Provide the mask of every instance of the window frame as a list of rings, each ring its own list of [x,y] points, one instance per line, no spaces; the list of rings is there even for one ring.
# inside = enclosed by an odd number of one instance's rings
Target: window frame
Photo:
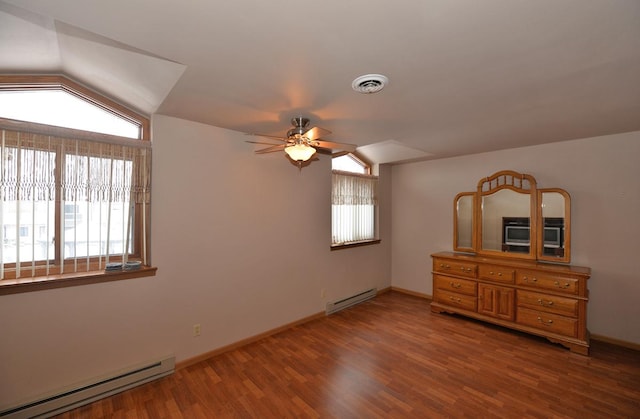
[[[0,90],[28,91],[29,90],[61,90],[78,98],[90,104],[113,114],[134,124],[139,126],[139,135],[138,140],[146,141],[150,141],[150,119],[108,98],[103,95],[84,86],[64,76],[58,75],[40,75],[36,76],[14,75],[0,75]],[[75,131],[82,131],[69,128],[65,128]],[[44,124],[38,125],[50,126]]]
[[[139,130],[139,139],[134,139],[99,133],[30,122],[0,118],[4,129],[90,141],[96,141],[138,144],[143,140],[150,149],[150,119],[62,75],[29,76],[17,75],[0,75],[0,90],[35,90],[50,89],[61,90],[73,95],[91,105],[105,110],[138,126]],[[0,295],[34,291],[149,276],[154,276],[158,268],[144,265],[140,270],[107,272],[97,269],[97,257],[89,257],[89,265],[86,271],[80,272],[59,273],[68,271],[67,266],[78,262],[74,259],[61,260],[59,252],[60,245],[56,245],[53,263],[58,267],[47,276],[43,268],[47,261],[40,261],[33,263],[37,268],[34,276],[15,278],[16,263],[8,263],[4,265],[4,271],[9,274],[4,279],[0,279]],[[145,229],[143,213],[143,204],[135,202],[134,233],[133,252],[128,256],[133,259],[141,259],[145,250],[147,261],[149,260],[150,227]],[[56,160],[56,184],[59,184],[63,155],[57,151]],[[60,232],[59,214],[56,214],[54,230]],[[120,256],[110,256],[111,261],[122,261]],[[32,262],[24,262],[25,267],[32,268]],[[61,205],[55,205],[57,211],[62,211]],[[56,200],[60,199],[57,191]],[[143,249],[143,242],[147,244]]]
[[[377,203],[374,208],[373,222],[374,238],[370,239],[334,244],[332,237],[330,248],[331,251],[371,245],[377,244],[381,242],[379,235],[379,227],[378,223],[379,217],[379,206]],[[332,169],[332,174],[335,173],[365,177],[378,177],[372,175],[372,166],[364,160],[355,154],[350,152],[333,155],[331,159],[335,158],[347,156],[351,158],[354,162],[358,164],[363,168],[365,173],[352,172],[341,170],[336,170]],[[332,230],[333,228],[333,218],[332,220]]]

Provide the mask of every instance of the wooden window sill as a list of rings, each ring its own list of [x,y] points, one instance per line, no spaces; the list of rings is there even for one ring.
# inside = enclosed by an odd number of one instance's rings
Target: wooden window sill
[[[376,244],[378,244],[382,241],[379,239],[374,239],[372,240],[366,240],[362,241],[339,244],[331,245],[331,250],[338,250],[356,247],[371,245]]]
[[[0,295],[4,295],[68,287],[129,279],[142,277],[155,276],[158,267],[144,267],[137,270],[109,272],[99,271],[93,271],[78,273],[53,275],[36,277],[0,280]]]

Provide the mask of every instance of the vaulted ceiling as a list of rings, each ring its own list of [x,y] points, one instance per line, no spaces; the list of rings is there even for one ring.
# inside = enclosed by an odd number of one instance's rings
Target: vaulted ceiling
[[[640,130],[640,0],[395,0],[297,0],[179,1],[157,0],[0,0],[0,74],[64,73],[97,90],[112,95],[127,106],[147,114],[158,113],[248,133],[284,135],[293,116],[309,117],[312,124],[334,132],[326,140],[356,144],[361,154],[377,163],[439,158],[630,131]],[[376,94],[356,93],[351,86],[354,78],[374,72],[389,77],[388,85]]]

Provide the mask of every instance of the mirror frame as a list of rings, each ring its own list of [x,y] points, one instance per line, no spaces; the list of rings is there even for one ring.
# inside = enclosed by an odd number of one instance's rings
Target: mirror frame
[[[476,236],[475,221],[477,217],[476,192],[464,192],[458,194],[454,199],[453,215],[454,219],[454,230],[453,245],[454,251],[474,253],[477,246],[476,241]],[[471,223],[471,247],[460,246],[459,242],[458,211],[458,203],[460,199],[469,195],[472,199],[472,211],[470,223]]]
[[[541,226],[537,231],[537,239],[538,243],[537,256],[537,260],[561,263],[570,263],[571,245],[571,199],[569,193],[563,189],[559,188],[546,188],[538,190],[538,225]],[[564,234],[563,247],[564,251],[562,255],[556,256],[544,255],[544,241],[543,237],[544,227],[543,193],[558,193],[564,197]]]
[[[483,197],[491,195],[502,190],[510,190],[517,193],[529,195],[529,215],[530,231],[537,232],[537,206],[536,202],[537,198],[536,181],[532,176],[509,170],[505,170],[496,173],[486,178],[479,180],[477,188],[477,209],[478,215],[476,224],[477,248],[477,253],[481,255],[494,256],[523,259],[535,259],[537,252],[537,234],[530,234],[529,253],[511,253],[503,250],[485,249],[482,247],[483,241]]]
[[[478,255],[518,259],[537,260],[546,262],[569,263],[571,250],[571,198],[567,191],[559,188],[552,188],[538,189],[536,180],[533,176],[509,170],[502,170],[478,181],[476,192],[463,192],[456,195],[453,204],[453,217],[454,221],[453,236],[453,245],[454,251],[480,254]],[[482,248],[483,226],[483,198],[503,189],[512,190],[518,193],[528,194],[530,198],[530,244],[528,253],[512,252]],[[544,255],[544,214],[542,206],[544,193],[558,193],[564,197],[564,239],[563,244],[564,252],[560,255]],[[473,207],[472,222],[472,248],[460,247],[458,233],[458,203],[461,198],[466,196],[472,196]]]

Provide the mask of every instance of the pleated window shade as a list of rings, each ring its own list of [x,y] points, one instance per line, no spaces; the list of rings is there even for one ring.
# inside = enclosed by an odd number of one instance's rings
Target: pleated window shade
[[[19,125],[26,129],[16,129],[0,120],[0,260],[0,279],[7,279],[101,270],[110,262],[125,262],[131,259],[141,260],[147,266],[150,201],[151,197],[151,149],[148,141],[128,140],[107,135],[69,136],[63,134],[77,131],[53,128],[44,125],[25,123]]]
[[[378,178],[374,176],[343,172],[333,170],[332,175],[332,245],[339,245],[376,239],[376,218],[377,198]]]

